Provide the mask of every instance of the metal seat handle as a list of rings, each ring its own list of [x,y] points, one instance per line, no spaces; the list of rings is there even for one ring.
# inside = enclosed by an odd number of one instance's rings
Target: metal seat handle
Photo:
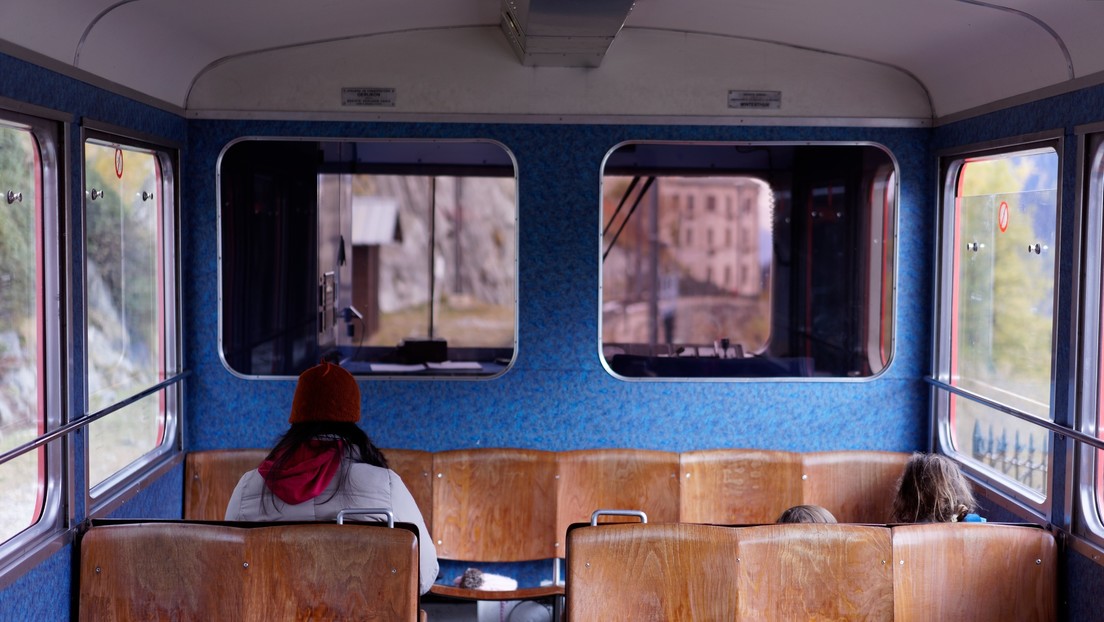
[[[648,521],[645,512],[637,510],[606,510],[600,509],[594,511],[591,516],[590,524],[593,526],[598,526],[598,520],[600,516],[631,516],[639,518],[641,523],[645,525]]]
[[[394,528],[394,514],[392,510],[388,508],[346,508],[338,512],[336,519],[337,524],[343,524],[345,516],[352,515],[382,515],[386,517],[387,527]]]

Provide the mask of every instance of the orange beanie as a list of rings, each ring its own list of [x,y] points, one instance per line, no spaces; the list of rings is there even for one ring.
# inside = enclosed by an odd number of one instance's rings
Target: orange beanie
[[[305,371],[300,375],[294,396],[289,422],[293,424],[308,422],[340,422],[357,423],[360,418],[360,391],[357,383],[351,374],[339,366],[324,362]]]

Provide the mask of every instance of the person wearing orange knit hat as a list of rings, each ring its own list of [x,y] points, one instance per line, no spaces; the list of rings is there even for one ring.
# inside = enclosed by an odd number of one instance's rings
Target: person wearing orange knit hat
[[[356,424],[360,421],[361,395],[356,379],[340,366],[324,362],[300,374],[293,399],[289,420],[290,428],[257,468],[244,474],[234,490],[225,514],[226,521],[332,521],[343,508],[391,508],[396,522],[408,522],[417,526],[419,533],[420,567],[420,593],[427,592],[437,577],[438,569],[435,547],[419,508],[399,476],[389,468],[385,456]],[[362,520],[380,520],[374,516]]]

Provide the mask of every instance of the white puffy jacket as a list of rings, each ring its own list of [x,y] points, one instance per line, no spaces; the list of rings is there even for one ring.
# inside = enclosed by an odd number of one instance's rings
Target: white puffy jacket
[[[434,544],[421,513],[408,489],[397,474],[391,470],[367,464],[345,460],[342,464],[342,471],[337,474],[323,493],[314,498],[295,505],[285,503],[266,490],[265,481],[255,469],[244,474],[237,485],[228,504],[225,519],[233,521],[334,521],[340,510],[350,508],[391,508],[395,522],[407,522],[417,526],[419,533],[420,571],[420,593],[425,594],[435,581],[439,568]],[[334,494],[334,490],[344,475],[343,489]],[[380,517],[357,517],[356,520],[384,520]]]

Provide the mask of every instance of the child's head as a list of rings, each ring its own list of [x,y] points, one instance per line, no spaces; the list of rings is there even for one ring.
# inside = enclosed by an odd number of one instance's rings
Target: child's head
[[[797,505],[784,511],[777,520],[776,523],[837,523],[835,517],[826,509],[820,506],[814,505]]]
[[[908,460],[898,486],[898,491],[893,503],[892,522],[907,523],[952,522],[961,520],[970,512],[976,511],[976,502],[969,483],[962,474],[957,464],[947,457],[937,454],[922,454],[916,453]]]

